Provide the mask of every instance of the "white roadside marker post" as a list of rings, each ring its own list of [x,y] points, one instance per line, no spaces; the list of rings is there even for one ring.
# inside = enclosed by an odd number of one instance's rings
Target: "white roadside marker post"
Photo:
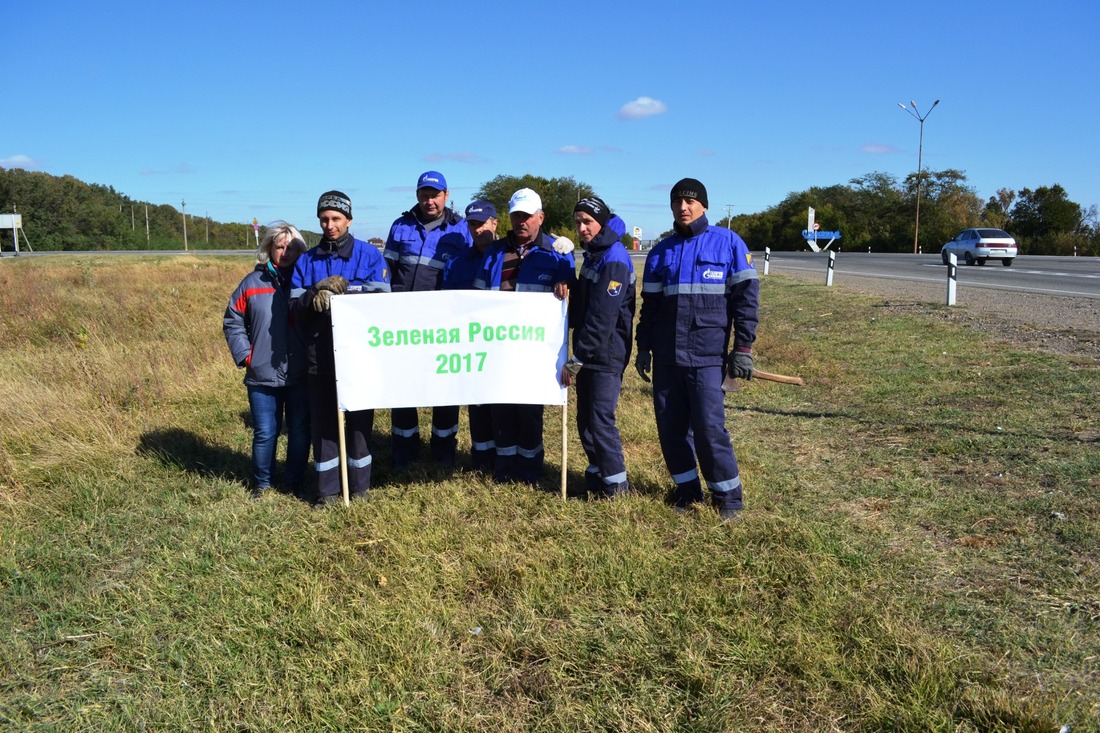
[[[829,250],[828,255],[828,261],[826,279],[826,286],[828,287],[832,286],[835,266],[835,252]]]
[[[948,254],[948,266],[947,270],[948,278],[947,283],[946,306],[954,306],[956,303],[957,277],[957,257],[954,253]]]

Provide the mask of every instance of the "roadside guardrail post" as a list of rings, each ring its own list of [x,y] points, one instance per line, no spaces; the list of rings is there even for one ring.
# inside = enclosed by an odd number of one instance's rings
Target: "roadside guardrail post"
[[[947,285],[946,305],[951,306],[956,305],[957,275],[957,257],[954,253],[948,254],[948,263],[947,272],[948,276]]]
[[[769,272],[770,260],[770,256],[771,252],[770,247],[765,247],[764,254],[764,261],[763,274],[766,276]]]
[[[832,286],[835,266],[835,260],[836,254],[832,251],[828,251],[828,261],[826,279],[826,286]]]

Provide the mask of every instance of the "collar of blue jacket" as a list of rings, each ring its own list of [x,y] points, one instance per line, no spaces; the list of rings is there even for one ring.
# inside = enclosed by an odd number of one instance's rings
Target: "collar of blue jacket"
[[[674,223],[674,231],[685,238],[689,238],[697,236],[705,231],[709,227],[709,223],[705,214],[704,214],[686,226],[678,223]]]

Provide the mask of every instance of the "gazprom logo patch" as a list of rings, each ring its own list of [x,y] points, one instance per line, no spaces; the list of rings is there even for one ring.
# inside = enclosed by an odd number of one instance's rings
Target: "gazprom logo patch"
[[[551,281],[553,276],[550,274],[542,274],[537,278],[541,282],[547,282]]]
[[[724,280],[724,272],[720,270],[712,270],[708,268],[703,270],[702,277],[705,280]]]

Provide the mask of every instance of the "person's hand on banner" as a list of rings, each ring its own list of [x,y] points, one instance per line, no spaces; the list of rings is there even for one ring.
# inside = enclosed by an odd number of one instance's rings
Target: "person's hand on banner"
[[[573,252],[575,248],[574,244],[569,238],[558,236],[552,244],[553,249],[560,254],[567,254]]]
[[[334,293],[329,290],[318,290],[314,295],[312,299],[312,304],[313,310],[319,313],[328,312],[331,307],[331,299]]]
[[[349,283],[344,277],[338,275],[334,275],[323,279],[315,284],[318,291],[327,291],[336,294],[345,294]],[[325,310],[329,309],[326,306]]]
[[[563,281],[555,284],[553,291],[555,296],[560,300],[565,300],[569,295],[569,284]]]

